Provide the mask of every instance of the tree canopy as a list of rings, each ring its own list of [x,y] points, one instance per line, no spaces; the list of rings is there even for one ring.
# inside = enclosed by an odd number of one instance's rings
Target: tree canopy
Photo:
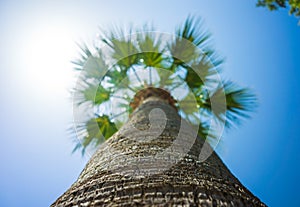
[[[238,124],[245,118],[249,118],[249,112],[253,110],[256,105],[256,96],[247,88],[241,87],[229,80],[222,80],[220,76],[223,60],[212,47],[210,35],[207,31],[203,29],[201,19],[189,16],[186,21],[175,30],[174,35],[164,33],[154,32],[154,28],[147,25],[141,28],[134,28],[130,27],[128,32],[124,29],[116,28],[107,31],[101,29],[101,34],[93,46],[89,47],[84,44],[80,44],[80,57],[73,62],[76,70],[80,71],[79,80],[73,91],[77,107],[88,105],[94,109],[95,114],[78,124],[77,131],[80,141],[76,146],[74,150],[81,148],[83,153],[88,146],[96,146],[112,135],[127,120],[129,115],[133,110],[131,102],[138,91],[148,87],[160,88],[169,92],[175,99],[179,114],[193,125],[197,126],[199,137],[212,140],[218,136],[212,122],[220,123],[229,128]]]
[[[257,4],[255,4],[259,7],[266,7],[271,11],[277,10],[280,8],[285,8],[289,7],[289,13],[290,15],[294,15],[298,18],[300,18],[300,0],[258,0]],[[300,19],[299,22],[300,24]]]

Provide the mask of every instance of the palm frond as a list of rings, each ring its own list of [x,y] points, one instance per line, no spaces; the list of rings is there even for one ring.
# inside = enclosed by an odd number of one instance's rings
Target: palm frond
[[[79,141],[73,150],[73,152],[82,148],[82,153],[83,155],[85,151],[84,151],[87,147],[92,145],[97,146],[104,141],[112,136],[117,130],[117,128],[114,123],[110,121],[110,118],[106,115],[101,115],[103,116],[96,115],[98,116],[89,120],[81,127],[80,132],[84,134],[83,138],[82,139],[80,143]]]
[[[75,65],[74,69],[77,70],[82,70],[86,62],[89,58],[90,57],[92,56],[92,52],[91,51],[88,47],[87,44],[83,43],[76,43],[78,48],[79,48],[79,57],[76,59],[70,62],[73,63]]]
[[[199,56],[200,53],[198,49],[200,48],[203,49],[207,47],[207,44],[210,37],[209,33],[202,29],[202,23],[200,19],[196,19],[193,17],[189,16],[184,23],[183,26],[178,28],[175,33],[176,35],[175,41],[170,44],[169,48],[171,53],[174,58],[174,64],[179,65],[184,65]]]
[[[210,125],[206,122],[200,122],[198,130],[198,136],[202,139],[206,140],[206,139],[210,140],[214,140],[218,138],[217,137],[216,133],[212,128],[210,131]]]
[[[216,74],[218,71],[210,61],[210,60],[205,57],[205,56],[201,56],[203,57],[198,59],[200,60],[196,60],[192,62],[191,66],[186,66],[187,72],[185,79],[185,80],[189,87],[193,90],[199,88],[200,88],[204,85],[206,81],[210,80],[209,78]]]
[[[240,87],[230,81],[228,81],[222,84],[224,85],[219,85],[216,90],[212,94],[212,96],[207,98],[203,104],[202,107],[216,117],[219,121],[224,122],[227,127],[230,128],[235,125],[240,124],[243,119],[250,117],[249,112],[253,111],[256,107],[257,99],[250,89]],[[211,106],[213,101],[214,107]]]
[[[108,100],[109,100],[111,92],[103,87],[102,85],[96,84],[88,84],[88,87],[87,87],[79,92],[81,92],[83,96],[85,101],[90,101],[94,104],[92,105],[99,105],[104,102]]]
[[[156,37],[152,34],[154,33],[149,33],[145,32],[147,33],[140,33],[138,36],[138,43],[140,50],[140,57],[143,61],[143,65],[144,63],[146,67],[161,67],[161,63],[163,60],[163,56],[162,56],[164,49],[161,49],[162,42],[161,41],[160,37]]]
[[[93,78],[100,81],[107,71],[108,71],[109,67],[105,62],[104,58],[100,53],[98,57],[94,56],[89,57],[86,61],[83,67],[84,74],[85,78]]]
[[[196,46],[203,47],[203,49],[206,45],[206,44],[210,37],[210,34],[202,28],[202,21],[199,17],[198,19],[192,16],[188,16],[182,27],[178,28],[176,32],[176,35],[179,37],[186,39],[191,42]]]
[[[128,112],[132,113],[132,109],[128,104],[139,89],[146,86],[159,87],[168,90],[177,101],[178,112],[192,124],[197,127],[199,137],[206,139],[216,139],[217,128],[210,129],[212,117],[216,123],[224,124],[229,128],[240,123],[244,119],[249,117],[249,113],[256,107],[256,97],[249,89],[240,87],[230,81],[220,84],[218,75],[223,60],[210,45],[210,34],[202,28],[202,23],[200,19],[189,16],[180,28],[176,29],[174,38],[166,40],[164,35],[160,36],[146,27],[142,31],[138,30],[133,31],[131,26],[128,33],[123,29],[115,28],[100,37],[101,42],[106,46],[103,50],[99,47],[94,48],[97,54],[93,54],[86,44],[79,45],[81,56],[73,62],[76,69],[82,71],[75,93],[79,98],[79,104],[87,103],[95,109],[99,114],[83,123],[79,130],[83,137],[81,144],[76,146],[75,150],[81,147],[84,151],[88,146],[97,145],[117,131],[116,122],[120,127],[122,122],[126,121],[123,115]],[[115,112],[120,114],[113,115],[112,110],[107,106],[114,101]],[[123,98],[127,93],[129,97]]]
[[[126,34],[125,30],[116,28],[116,29],[112,30],[110,34],[103,37],[102,41],[112,49],[111,52],[112,52],[111,57],[116,61],[118,65],[122,67],[122,69],[126,70],[132,66],[133,64],[137,64],[139,59],[138,56],[139,51],[136,44],[134,44],[134,42],[132,38],[132,34],[131,27],[128,35],[124,37],[124,34]]]

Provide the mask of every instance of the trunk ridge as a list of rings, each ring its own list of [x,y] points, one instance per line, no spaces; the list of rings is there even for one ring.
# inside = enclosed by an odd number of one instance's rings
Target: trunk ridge
[[[243,186],[227,168],[215,152],[203,162],[199,157],[202,149],[213,151],[209,146],[204,144],[204,140],[198,137],[196,131],[183,119],[178,115],[175,105],[170,104],[173,100],[164,92],[151,88],[136,96],[132,104],[135,109],[127,123],[105,143],[101,145],[89,161],[77,180],[52,206],[172,206],[176,205],[187,206],[266,206],[262,202]],[[150,93],[155,95],[147,97]]]

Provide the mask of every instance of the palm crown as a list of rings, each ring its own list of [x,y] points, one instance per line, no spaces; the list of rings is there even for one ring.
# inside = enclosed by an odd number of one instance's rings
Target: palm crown
[[[77,105],[89,105],[94,108],[95,114],[79,124],[78,132],[81,136],[80,141],[76,146],[74,150],[82,148],[83,153],[88,146],[96,146],[114,134],[125,121],[134,108],[132,102],[134,95],[142,89],[151,87],[165,89],[177,100],[174,104],[179,114],[197,128],[199,137],[213,140],[216,136],[216,131],[211,124],[211,120],[224,124],[228,128],[237,124],[245,118],[249,117],[249,112],[254,109],[256,102],[255,96],[249,89],[240,87],[230,81],[222,81],[219,76],[222,60],[210,46],[210,35],[202,29],[201,21],[192,17],[188,17],[181,27],[175,30],[175,35],[153,33],[153,28],[146,26],[141,29],[130,29],[128,36],[124,36],[125,30],[114,29],[109,33],[102,34],[97,44],[90,48],[85,45],[80,46],[81,50],[81,57],[74,61],[75,69],[81,71],[78,83],[74,90]]]

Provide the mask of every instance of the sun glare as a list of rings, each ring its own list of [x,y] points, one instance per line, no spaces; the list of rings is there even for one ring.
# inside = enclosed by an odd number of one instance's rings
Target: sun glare
[[[49,95],[49,93],[56,94],[67,93],[67,90],[73,80],[72,71],[72,67],[70,62],[76,53],[76,47],[71,31],[64,27],[59,25],[47,25],[43,26],[37,26],[32,30],[26,43],[25,53],[27,66],[26,73],[26,78],[31,86],[43,91]]]

